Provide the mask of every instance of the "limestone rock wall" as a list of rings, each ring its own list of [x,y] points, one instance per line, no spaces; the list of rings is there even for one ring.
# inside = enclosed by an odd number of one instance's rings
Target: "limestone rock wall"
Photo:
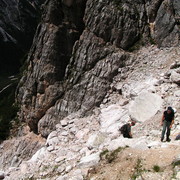
[[[38,26],[34,40],[28,59],[28,69],[18,85],[17,98],[21,106],[19,116],[22,121],[26,121],[33,131],[41,134],[45,137],[54,129],[56,124],[64,117],[71,113],[79,111],[82,116],[89,114],[95,106],[98,106],[111,88],[110,85],[114,76],[119,73],[118,69],[136,61],[136,57],[129,52],[138,47],[154,43],[160,47],[177,46],[179,43],[179,26],[176,18],[179,14],[179,2],[176,0],[172,1],[168,0],[134,0],[120,0],[122,1],[112,0],[101,1],[93,0],[75,0],[68,1],[48,0],[44,5],[43,21]]]

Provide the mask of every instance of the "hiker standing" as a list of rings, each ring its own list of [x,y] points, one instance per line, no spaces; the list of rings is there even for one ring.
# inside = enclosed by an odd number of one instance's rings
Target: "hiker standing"
[[[166,141],[170,142],[171,139],[169,138],[170,134],[170,131],[174,122],[174,109],[173,111],[172,107],[168,107],[166,111],[164,111],[161,123],[161,127],[162,125],[163,127],[161,138],[162,143],[163,142],[165,133],[166,131]]]
[[[135,121],[131,121],[131,123],[124,124],[120,129],[121,134],[123,134],[123,137],[126,138],[132,138],[131,127],[132,126],[133,126],[137,123]]]

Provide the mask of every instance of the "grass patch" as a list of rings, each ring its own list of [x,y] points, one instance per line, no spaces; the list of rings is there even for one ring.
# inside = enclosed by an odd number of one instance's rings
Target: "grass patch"
[[[143,170],[142,161],[141,159],[138,159],[135,167],[135,171],[131,177],[131,180],[136,180],[136,178],[141,177],[142,180],[144,180],[143,176],[142,178],[142,173],[148,170],[144,169]]]
[[[117,157],[118,153],[122,151],[122,150],[126,148],[123,147],[120,147],[116,149],[117,150],[111,151],[107,150],[107,149],[100,153],[100,158],[101,160],[105,160],[109,163],[112,163]]]
[[[156,172],[160,172],[161,170],[161,169],[158,165],[154,165],[153,167],[153,171]]]
[[[173,167],[178,166],[180,166],[180,160],[177,160],[172,163],[173,165]]]
[[[109,150],[106,149],[100,153],[100,159],[102,160],[104,156],[108,153],[109,153]]]

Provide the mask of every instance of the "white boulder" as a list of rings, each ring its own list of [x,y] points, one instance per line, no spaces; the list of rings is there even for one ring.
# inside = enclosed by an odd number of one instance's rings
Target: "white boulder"
[[[106,135],[103,133],[94,133],[96,134],[92,134],[89,138],[87,144],[87,146],[92,148],[93,147],[97,147],[101,145],[103,142],[104,144],[105,138],[106,140]]]
[[[154,116],[157,112],[159,109],[160,111],[163,101],[159,95],[153,93],[145,92],[141,92],[138,97],[136,97],[134,101],[130,104],[129,110],[129,114],[131,118],[137,121],[139,121],[143,122],[149,119]]]
[[[88,156],[86,156],[82,158],[81,159],[79,165],[80,167],[84,167],[84,168],[93,166],[97,164],[100,160],[100,155],[99,157],[100,153],[99,152],[97,153],[95,153]]]
[[[108,108],[104,108],[101,110],[100,119],[101,127],[101,131],[104,132],[113,134],[117,134],[118,132],[119,126],[123,124],[125,122],[129,120],[129,117],[127,111],[123,109],[122,108],[120,105],[113,104],[107,107]]]
[[[44,147],[43,147],[37,151],[32,157],[29,161],[29,162],[33,162],[37,161],[42,158],[46,156],[47,152],[46,148]]]

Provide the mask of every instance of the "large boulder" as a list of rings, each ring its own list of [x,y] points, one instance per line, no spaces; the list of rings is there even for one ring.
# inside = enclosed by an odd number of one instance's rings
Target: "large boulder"
[[[105,134],[101,133],[97,133],[92,135],[91,135],[88,140],[87,145],[89,148],[97,147],[101,145],[101,144],[105,142],[106,138],[107,138]]]
[[[110,133],[115,134],[118,132],[119,127],[129,120],[129,117],[127,111],[123,109],[122,108],[121,106],[114,104],[107,107],[108,108],[103,108],[101,111],[100,119],[101,129],[102,132]]]
[[[98,153],[92,154],[88,156],[86,156],[82,158],[81,159],[79,165],[81,167],[90,167],[96,165],[100,160],[99,151]]]
[[[163,102],[162,98],[159,95],[147,92],[141,92],[138,97],[136,97],[134,101],[130,104],[129,111],[129,115],[130,115],[132,119],[143,122],[153,117],[161,107]]]

